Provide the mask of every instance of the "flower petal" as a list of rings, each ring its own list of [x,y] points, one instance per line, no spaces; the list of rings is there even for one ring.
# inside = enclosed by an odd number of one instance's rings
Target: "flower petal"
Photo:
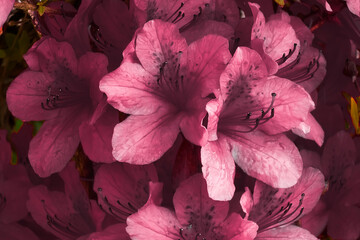
[[[166,208],[157,206],[153,203],[144,206],[136,213],[132,215],[127,218],[127,225],[126,230],[129,235],[131,239],[146,240],[150,239],[165,240],[171,240],[180,238],[180,234],[179,234],[181,226],[174,213]]]
[[[208,227],[213,226],[217,226],[224,221],[228,213],[229,206],[229,202],[215,201],[209,198],[207,190],[205,181],[201,174],[197,174],[193,176],[182,182],[175,192],[173,199],[176,215],[179,221],[182,225],[187,226],[191,223],[194,232],[201,232],[205,233],[209,231]]]
[[[147,164],[158,160],[174,143],[179,132],[179,119],[175,116],[168,116],[169,114],[162,109],[159,109],[158,111],[150,115],[144,116],[129,116],[127,119],[120,123],[115,127],[112,141],[113,151],[113,155],[118,161],[136,164]]]
[[[143,28],[138,34],[136,39],[135,46],[136,54],[145,70],[154,76],[159,74],[160,68],[164,62],[168,62],[169,65],[176,59],[180,52],[186,52],[187,46],[186,40],[180,34],[178,30],[174,24],[157,20],[153,20],[146,23]]]
[[[235,170],[235,166],[234,161],[231,154],[229,145],[224,137],[220,137],[218,140],[209,142],[204,146],[202,147],[201,152],[202,171],[207,184],[207,190],[209,193],[209,197],[215,200],[226,201],[231,200],[234,194],[235,190],[234,182]]]
[[[290,239],[303,240],[317,240],[318,238],[313,235],[305,229],[296,226],[290,225],[291,226],[281,227],[277,228],[266,231],[259,233],[255,239],[258,240],[286,240]]]
[[[56,118],[56,119],[46,121],[42,126],[40,130],[30,143],[29,154],[29,159],[32,167],[37,174],[42,177],[50,176],[52,173],[59,172],[64,168],[75,152],[79,143],[78,129],[80,124],[78,120],[74,121],[73,119],[61,119]]]
[[[244,134],[243,133],[242,138],[234,139],[227,138],[232,148],[232,154],[235,161],[247,174],[260,180],[274,187],[279,187],[284,188],[293,186],[298,180],[301,175],[302,169],[302,162],[301,157],[295,145],[286,137],[282,135],[269,136],[259,131],[256,131]]]
[[[148,73],[140,64],[125,62],[119,68],[102,78],[100,82],[100,90],[107,94],[109,104],[121,111],[130,114],[142,115],[154,113],[160,106],[164,105],[163,100],[155,96],[148,84],[152,84],[152,82],[156,80],[155,77]]]
[[[94,190],[98,196],[98,202],[102,209],[117,218],[124,220],[147,202],[149,195],[149,181],[157,181],[156,171],[153,165],[147,165],[141,166],[118,163],[108,164],[102,165],[96,173],[94,183]]]

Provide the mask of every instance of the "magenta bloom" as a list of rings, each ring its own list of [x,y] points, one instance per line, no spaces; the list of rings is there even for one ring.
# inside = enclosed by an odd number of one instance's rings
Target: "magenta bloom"
[[[326,73],[326,62],[324,57],[320,51],[310,46],[314,37],[309,28],[297,17],[291,16],[284,12],[270,16],[269,20],[266,22],[263,14],[260,10],[260,5],[249,3],[254,19],[254,23],[252,27],[251,38],[251,46],[260,53],[266,62],[269,73],[294,81],[303,87],[310,93],[317,88],[324,78]]]
[[[316,153],[306,152],[302,154],[305,161],[310,164],[321,169],[324,174],[328,185],[328,189],[324,194],[318,204],[310,214],[301,219],[301,225],[316,235],[320,234],[327,224],[327,232],[331,238],[353,240],[358,239],[360,235],[360,210],[358,206],[360,203],[360,194],[359,189],[360,179],[359,175],[360,169],[360,165],[355,165],[356,157],[356,150],[354,142],[347,132],[341,131],[327,140],[321,159]]]
[[[247,187],[240,201],[243,210],[246,214],[245,218],[254,222],[258,225],[258,232],[255,239],[301,239],[312,240],[318,239],[306,230],[290,224],[294,223],[301,216],[310,212],[314,207],[318,201],[325,185],[324,177],[319,170],[312,168],[305,168],[303,173],[297,184],[290,188],[282,189],[276,189],[256,180],[253,196]]]
[[[29,160],[35,172],[43,178],[55,172],[61,171],[73,155],[81,139],[84,150],[93,161],[112,162],[110,143],[111,135],[111,122],[117,121],[117,115],[107,115],[106,100],[98,88],[99,81],[106,72],[107,60],[104,55],[96,53],[88,53],[77,59],[71,46],[64,42],[60,43],[52,39],[43,39],[34,46],[25,56],[29,69],[17,77],[8,88],[7,95],[8,107],[13,115],[24,121],[38,121],[45,120],[39,132],[31,141],[29,152]],[[110,125],[110,131],[99,131],[107,125]]]
[[[257,227],[255,223],[244,219],[237,213],[228,213],[229,209],[229,202],[225,202],[215,201],[209,198],[206,188],[206,183],[201,175],[197,174],[184,181],[178,188],[175,193],[173,200],[175,212],[163,207],[157,205],[160,190],[158,184],[154,184],[150,185],[150,197],[146,205],[136,213],[128,217],[126,230],[132,239],[156,239],[160,240],[181,239],[217,239],[228,240],[233,239],[252,240],[256,235]]]
[[[114,158],[119,161],[138,164],[147,164],[159,159],[173,144],[180,130],[188,140],[197,145],[205,145],[207,138],[207,131],[201,123],[206,114],[205,105],[211,98],[211,94],[219,85],[218,80],[220,75],[231,56],[228,47],[228,43],[225,38],[214,35],[209,35],[188,45],[185,40],[179,33],[175,25],[157,20],[152,20],[145,24],[143,29],[138,32],[135,38],[134,51],[131,55],[134,59],[125,61],[118,69],[104,77],[100,83],[100,89],[107,94],[109,103],[119,110],[131,115],[124,121],[115,126],[112,142]]]
[[[114,163],[102,165],[95,175],[94,189],[98,196],[98,203],[101,208],[119,221],[124,223],[127,217],[135,212],[145,204],[149,196],[149,181],[156,182],[158,181],[156,170],[153,165],[137,166],[124,163]]]
[[[0,0],[0,28],[4,24],[8,17],[13,7],[15,0]]]
[[[302,167],[302,160],[296,147],[286,136],[281,133],[296,127],[301,123],[307,120],[309,112],[314,109],[314,105],[308,93],[301,87],[291,81],[274,76],[269,77],[266,66],[257,52],[248,48],[242,47],[237,49],[232,59],[220,77],[220,92],[218,98],[210,101],[206,107],[209,114],[208,128],[209,134],[209,141],[201,150],[201,159],[203,166],[202,170],[207,182],[210,197],[219,200],[228,200],[232,198],[235,188],[233,183],[235,167],[234,161],[249,175],[258,179],[274,187],[289,187],[295,184],[301,175]]]
[[[25,168],[23,165],[19,164],[11,165],[11,151],[10,144],[6,140],[6,130],[0,130],[0,198],[0,224],[7,224],[14,223],[26,217],[28,213],[26,206],[27,194],[29,189],[32,185],[30,181]]]
[[[33,218],[41,227],[50,232],[59,238],[65,240],[74,239],[98,231],[102,230],[102,222],[105,216],[94,200],[89,200],[87,195],[80,181],[74,162],[70,162],[66,168],[60,173],[61,178],[63,179],[65,191],[50,191],[43,185],[39,185],[29,190],[29,199],[27,202],[27,207]]]
[[[79,57],[89,51],[100,51],[108,57],[109,61],[109,70],[114,70],[119,66],[122,60],[122,52],[131,40],[136,28],[133,18],[124,2],[115,0],[83,0],[76,15],[71,22],[70,22],[65,34],[66,40],[71,43],[71,44]]]

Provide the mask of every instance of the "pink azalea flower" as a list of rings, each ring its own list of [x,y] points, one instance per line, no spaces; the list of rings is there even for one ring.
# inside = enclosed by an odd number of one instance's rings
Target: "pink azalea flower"
[[[301,175],[302,167],[302,162],[299,152],[293,143],[282,133],[297,126],[302,122],[306,121],[309,112],[314,108],[314,104],[306,91],[298,85],[288,80],[274,76],[268,77],[266,66],[257,52],[248,48],[242,47],[237,49],[232,59],[220,77],[220,92],[218,98],[210,101],[206,106],[209,116],[208,125],[209,141],[201,150],[202,169],[204,176],[207,181],[210,197],[219,200],[228,200],[232,198],[235,188],[233,183],[235,167],[234,161],[248,174],[274,187],[289,187],[295,184]]]
[[[252,48],[258,51],[263,58],[268,68],[269,74],[274,74],[279,77],[291,80],[302,86],[306,90],[310,93],[317,88],[325,76],[326,70],[326,64],[325,59],[320,51],[310,46],[313,39],[313,35],[309,29],[303,24],[301,20],[295,17],[291,17],[284,12],[270,16],[269,21],[265,22],[265,18],[260,9],[260,5],[249,3],[254,19],[251,35],[251,44]],[[310,113],[307,120],[294,127],[293,132],[302,137],[313,140],[321,147],[324,135],[323,130]]]
[[[0,223],[7,224],[13,223],[18,221],[26,217],[28,213],[28,211],[26,207],[27,193],[32,184],[31,184],[24,166],[20,164],[11,164],[11,151],[10,144],[6,140],[6,130],[0,130],[0,147],[1,151],[0,156]]]
[[[319,203],[311,213],[301,219],[301,225],[310,231],[314,234],[320,234],[327,224],[327,232],[332,238],[354,240],[360,236],[360,210],[357,206],[360,202],[360,195],[358,188],[360,181],[359,173],[360,169],[360,165],[355,165],[356,155],[356,150],[355,145],[348,133],[341,131],[327,140],[322,156],[317,156],[308,152],[302,154],[305,161],[316,167],[320,167],[325,176],[328,185],[328,189],[322,197]]]
[[[270,16],[269,20],[266,22],[263,14],[260,10],[260,5],[249,3],[254,19],[251,36],[252,41],[252,45],[263,57],[271,74],[275,74],[280,77],[289,79],[301,85],[309,92],[317,88],[325,76],[326,72],[326,64],[325,59],[320,51],[310,46],[314,37],[310,30],[306,26],[298,17],[290,16],[284,12]]]
[[[29,190],[29,199],[27,203],[27,207],[33,218],[41,227],[50,232],[61,239],[75,239],[93,232],[100,231],[105,214],[100,209],[94,200],[89,200],[85,191],[80,181],[74,162],[70,162],[66,168],[60,173],[60,175],[64,182],[65,192],[55,191],[50,191],[43,185],[39,185]]]
[[[324,181],[324,177],[319,170],[312,168],[305,168],[303,173],[297,184],[290,188],[282,189],[275,189],[259,181],[256,181],[253,196],[247,187],[240,200],[240,203],[246,215],[245,219],[255,222],[258,226],[257,234],[255,239],[297,239],[312,240],[317,238],[304,229],[290,224],[294,223],[301,216],[310,212],[314,207],[318,201],[325,185]]]
[[[96,172],[94,184],[94,189],[98,196],[98,203],[101,208],[121,222],[125,222],[127,217],[135,212],[145,204],[149,196],[149,181],[157,182],[158,180],[155,167],[152,165],[139,166],[122,163],[114,163],[102,165],[98,171]]]
[[[135,38],[134,51],[131,55],[137,55],[132,61],[125,61],[118,69],[104,77],[100,83],[100,89],[107,94],[109,103],[119,110],[131,115],[115,127],[112,143],[114,156],[117,161],[139,164],[147,164],[159,159],[174,143],[180,130],[185,137],[194,144],[201,145],[205,144],[207,139],[207,132],[201,121],[206,116],[205,105],[209,100],[214,89],[218,88],[218,79],[230,57],[227,40],[221,36],[209,35],[188,45],[185,40],[179,33],[175,25],[157,20],[152,20],[145,24],[143,29],[138,32]]]
[[[209,34],[221,35],[229,39],[233,38],[234,34],[234,30],[239,20],[239,12],[234,0],[215,0],[217,1],[206,0],[195,1],[165,0],[167,1],[159,0],[154,1],[146,0],[134,1],[134,4],[129,6],[131,6],[134,12],[135,19],[139,27],[143,26],[147,21],[157,19],[173,23],[177,26],[181,34],[184,36],[188,43],[190,43]]]
[[[119,66],[122,60],[122,52],[131,40],[136,28],[133,18],[126,5],[123,1],[111,0],[107,0],[103,1],[99,0],[86,0],[82,1],[77,14],[71,22],[66,30],[65,36],[67,41],[71,43],[79,57],[89,51],[101,51],[109,58],[109,70],[114,70]]]
[[[0,0],[0,4],[1,8],[0,9],[0,27],[4,24],[8,17],[13,7],[15,0]]]
[[[112,162],[111,149],[110,150],[111,131],[90,131],[106,124],[117,122],[117,114],[111,113],[110,117],[101,115],[106,109],[106,99],[98,88],[99,79],[106,73],[107,61],[104,55],[96,53],[87,53],[78,59],[70,45],[64,42],[60,43],[52,39],[43,39],[34,46],[25,56],[29,69],[17,77],[10,86],[7,92],[7,99],[8,107],[13,115],[24,121],[45,120],[39,132],[30,142],[29,159],[34,170],[39,176],[44,177],[62,170],[73,155],[81,139],[86,154],[94,161]],[[89,134],[98,138],[88,138]]]
[[[229,202],[225,202],[215,201],[209,198],[206,188],[206,183],[201,175],[198,174],[191,177],[182,183],[176,191],[173,200],[175,212],[164,207],[158,206],[157,201],[161,186],[154,184],[150,184],[150,197],[146,205],[136,213],[128,217],[126,230],[132,239],[157,239],[162,240],[169,239],[221,239],[225,240],[232,239],[237,239],[252,240],[256,235],[257,227],[255,223],[244,219],[237,213],[228,213],[229,207]]]

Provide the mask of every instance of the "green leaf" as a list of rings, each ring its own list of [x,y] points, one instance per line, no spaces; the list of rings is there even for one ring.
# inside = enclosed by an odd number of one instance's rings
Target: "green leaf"
[[[12,132],[16,132],[16,133],[20,130],[23,125],[23,122],[19,119],[15,118],[15,124],[12,130]]]

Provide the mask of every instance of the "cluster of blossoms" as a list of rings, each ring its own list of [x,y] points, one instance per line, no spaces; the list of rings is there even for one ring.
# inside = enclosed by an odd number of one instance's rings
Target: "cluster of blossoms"
[[[360,87],[358,81],[360,63],[360,0],[303,0],[299,1],[243,0],[92,0],[73,1],[0,0],[0,22],[5,34],[13,12],[20,9],[28,16],[39,37],[23,55],[27,67],[6,85],[6,106],[12,115],[10,124],[1,126],[0,134],[0,236],[10,240],[32,239],[127,240],[202,240],[319,239],[359,240],[360,236],[360,143]],[[20,122],[21,128],[15,129],[13,122]]]

